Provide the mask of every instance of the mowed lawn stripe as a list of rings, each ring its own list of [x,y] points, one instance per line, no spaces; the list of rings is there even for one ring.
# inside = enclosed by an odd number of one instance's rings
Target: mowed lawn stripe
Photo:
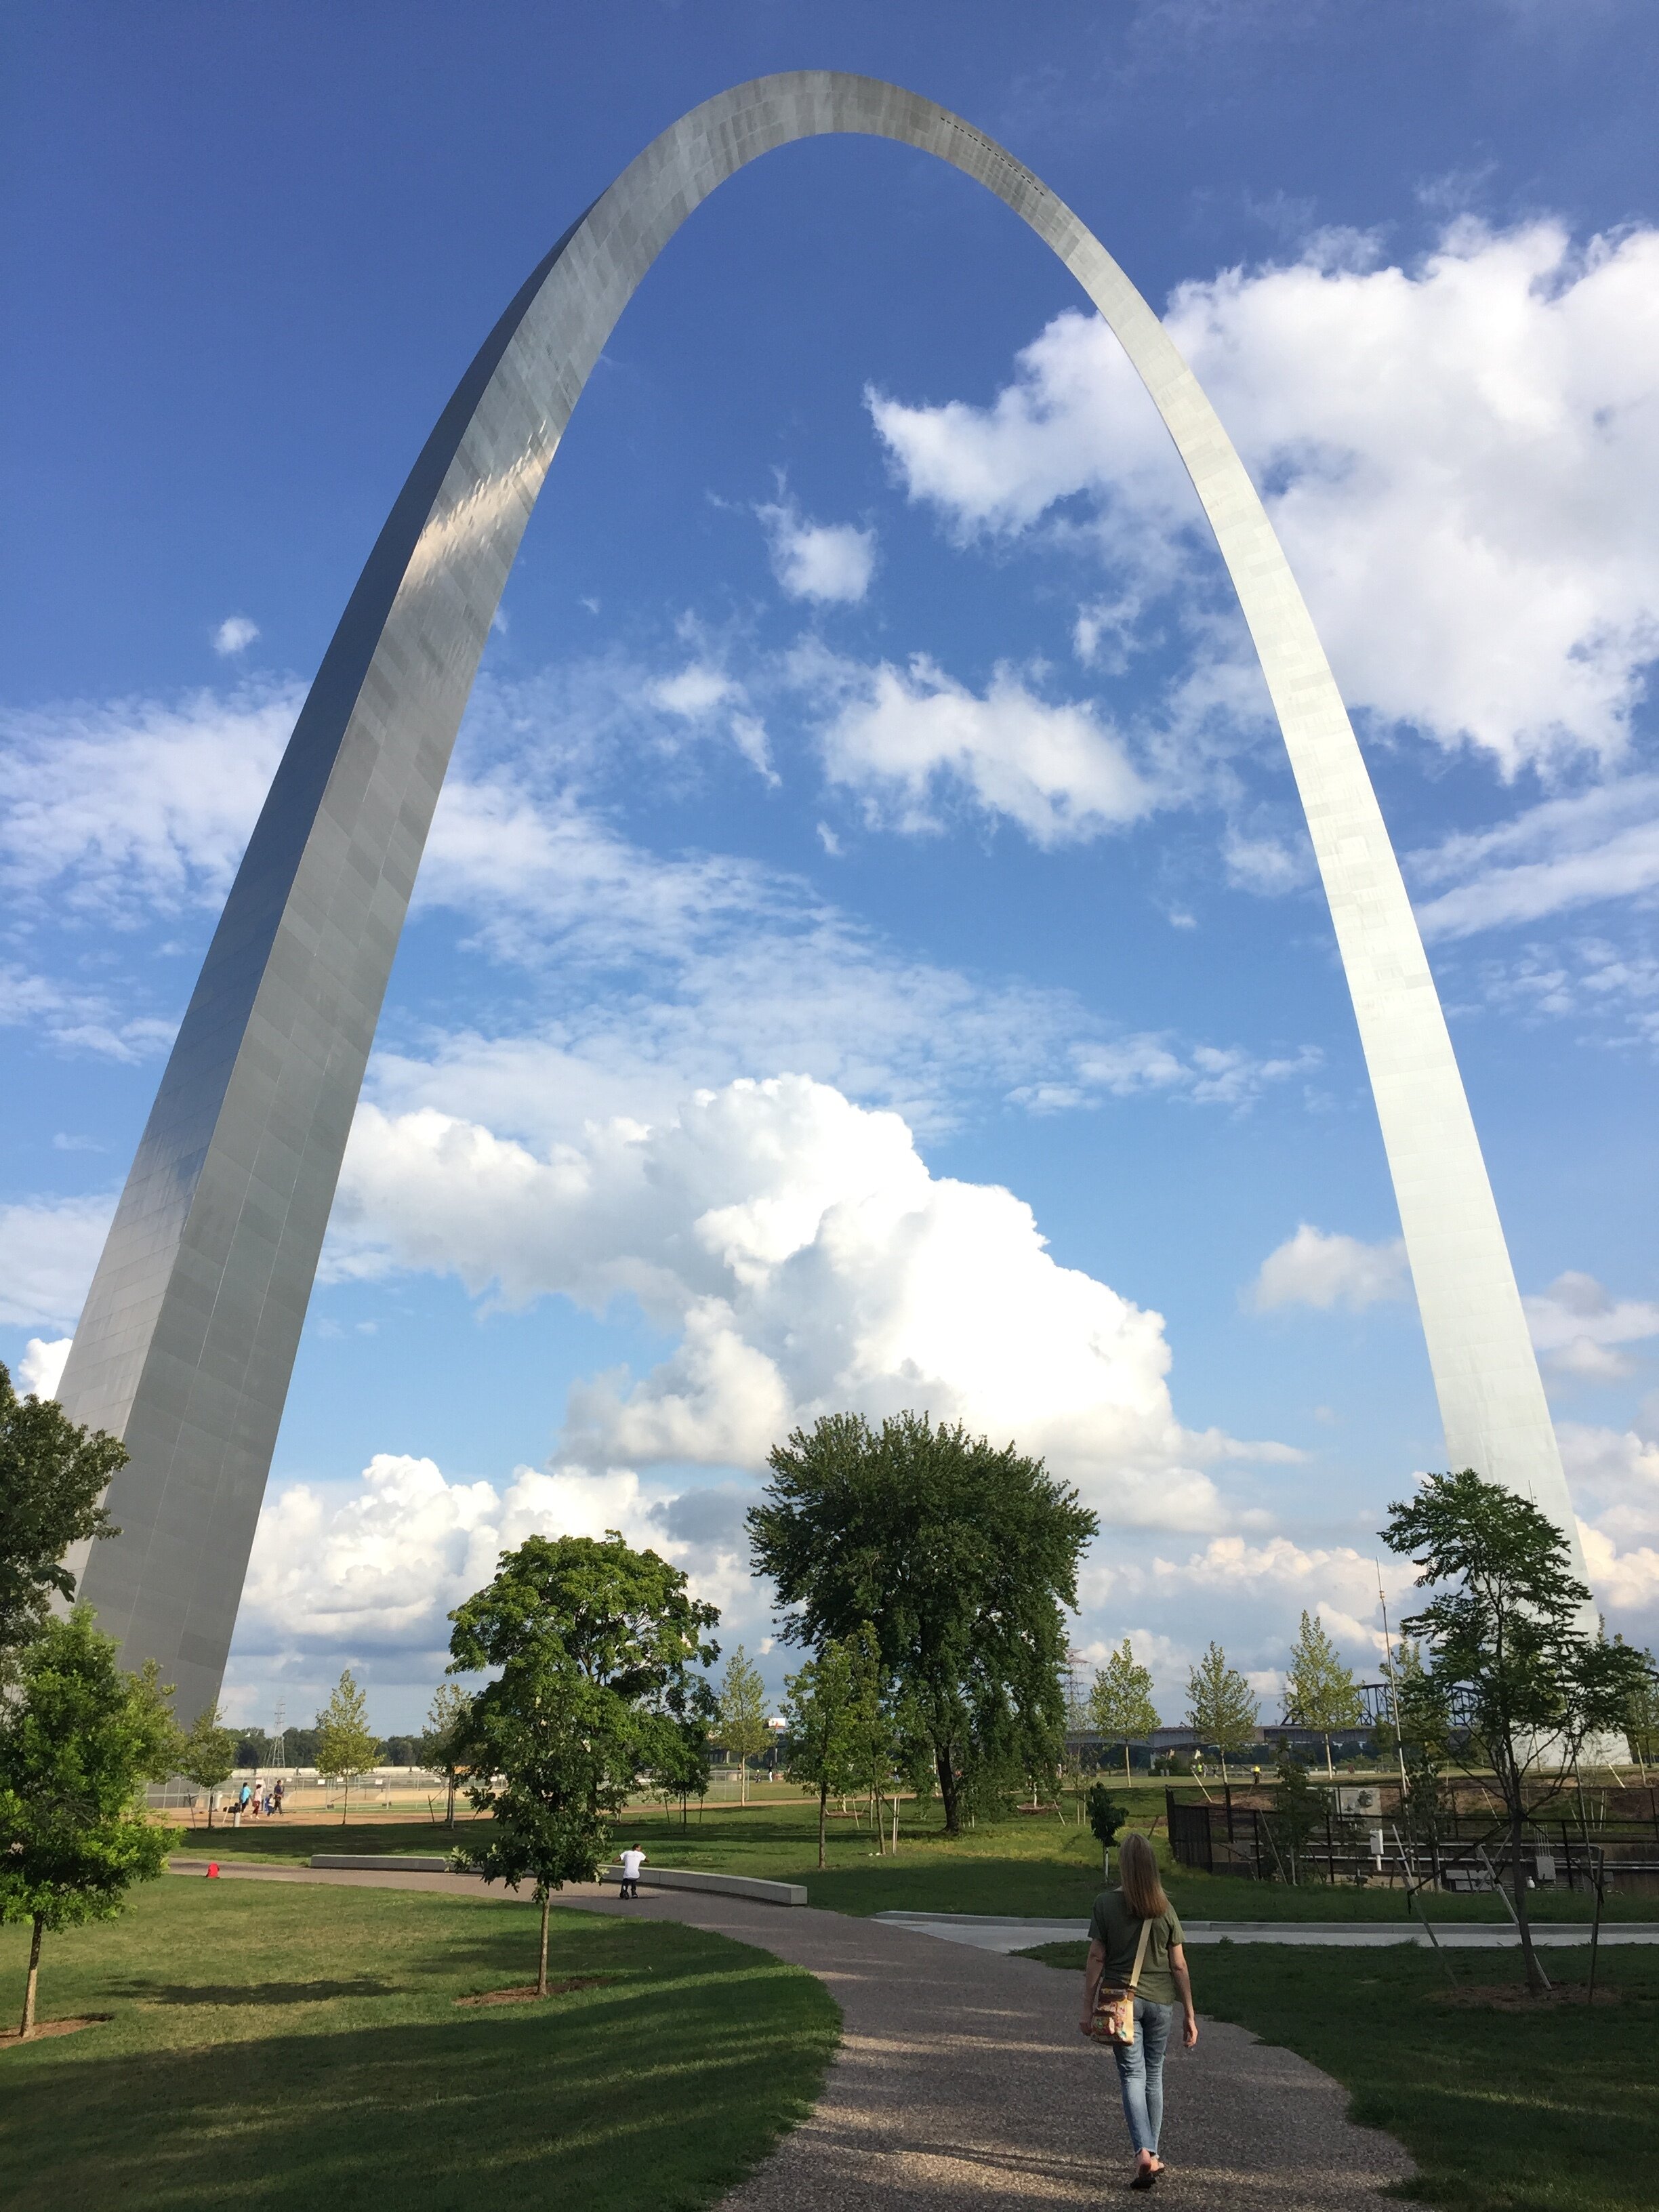
[[[598,1983],[527,2004],[459,2006],[457,1997],[521,1984],[534,1974],[536,1917],[532,1908],[416,1893],[189,1881],[174,1875],[137,1894],[123,1919],[48,1940],[42,1967],[42,2017],[111,2013],[107,2024],[0,2052],[0,2157],[8,2208],[289,2204],[297,2191],[329,2209],[397,2203],[400,2212],[445,2212],[484,2203],[494,2212],[562,2202],[604,2212],[641,2203],[689,2212],[713,2203],[811,2109],[839,2033],[837,2008],[814,1978],[753,1948],[678,1925],[555,1912],[549,1972]],[[0,2005],[20,2009],[27,1935],[0,1930]]]

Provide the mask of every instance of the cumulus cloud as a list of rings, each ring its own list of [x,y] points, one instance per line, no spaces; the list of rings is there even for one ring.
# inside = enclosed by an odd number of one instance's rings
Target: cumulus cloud
[[[1155,805],[1153,788],[1133,763],[1123,741],[1086,702],[1047,702],[1006,666],[999,666],[982,697],[953,679],[924,654],[902,670],[883,662],[872,669],[821,655],[799,661],[803,677],[842,696],[820,733],[824,764],[830,781],[859,793],[872,822],[912,833],[943,829],[948,803],[964,801],[1015,822],[1038,846],[1048,848],[1090,838],[1141,819]]]
[[[257,624],[246,616],[236,615],[228,617],[217,625],[213,634],[214,651],[222,657],[230,657],[239,654],[258,638],[261,633]]]
[[[1565,1375],[1595,1381],[1619,1379],[1634,1372],[1633,1363],[1617,1348],[1659,1335],[1659,1304],[1640,1300],[1615,1300],[1593,1276],[1572,1270],[1560,1275],[1545,1292],[1522,1298],[1534,1344],[1547,1363]]]
[[[66,1337],[52,1340],[32,1338],[27,1341],[14,1384],[20,1393],[32,1393],[43,1400],[56,1397],[73,1338]]]
[[[1053,1261],[1029,1208],[1005,1189],[932,1176],[898,1115],[866,1110],[805,1077],[784,1077],[696,1094],[658,1127],[614,1120],[543,1153],[437,1112],[361,1112],[347,1159],[327,1263],[335,1276],[374,1274],[396,1267],[453,1270],[472,1290],[517,1304],[557,1291],[596,1311],[625,1294],[680,1340],[671,1358],[640,1379],[623,1370],[573,1389],[565,1449],[594,1467],[678,1462],[757,1468],[780,1433],[823,1412],[854,1407],[876,1418],[912,1406],[1040,1452],[1112,1522],[1196,1528],[1224,1526],[1228,1510],[1200,1464],[1251,1449],[1182,1431],[1170,1408],[1163,1322],[1090,1277]]]
[[[113,1199],[101,1195],[92,1197],[45,1198],[0,1206],[0,1323],[16,1327],[74,1326],[99,1258],[113,1211]]]
[[[851,604],[864,599],[873,574],[876,544],[875,532],[846,525],[825,525],[804,518],[791,501],[763,505],[755,510],[767,533],[774,573],[781,588],[791,597],[819,603]]]
[[[1565,1467],[1579,1515],[1579,1526],[1590,1583],[1598,1601],[1625,1620],[1626,1630],[1645,1641],[1659,1636],[1659,1444],[1633,1430],[1624,1431],[1564,1421],[1556,1424]]]
[[[1403,1299],[1411,1295],[1404,1241],[1398,1238],[1370,1244],[1340,1233],[1328,1233],[1304,1222],[1291,1237],[1268,1255],[1242,1299],[1247,1308],[1260,1313],[1296,1304],[1327,1310],[1339,1306],[1355,1312],[1376,1303]]]
[[[631,1469],[515,1468],[507,1484],[448,1480],[430,1457],[378,1453],[350,1490],[292,1483],[273,1495],[261,1512],[237,1628],[234,1662],[275,1656],[290,1673],[322,1654],[335,1668],[347,1654],[380,1679],[428,1679],[443,1669],[450,1610],[490,1578],[501,1553],[535,1534],[602,1536],[615,1528],[635,1547],[653,1549],[691,1575],[696,1591],[748,1623],[763,1619],[764,1591],[749,1583],[739,1503],[725,1492],[648,1492]]]
[[[1348,699],[1451,746],[1474,744],[1505,772],[1578,752],[1606,763],[1620,754],[1659,640],[1659,554],[1650,524],[1659,480],[1659,230],[1640,228],[1577,247],[1559,222],[1539,219],[1499,233],[1460,218],[1418,268],[1362,267],[1317,241],[1297,264],[1229,271],[1175,292],[1165,320],[1264,492]],[[1103,323],[1068,312],[1019,356],[1015,380],[988,405],[910,406],[872,394],[872,418],[909,493],[939,506],[959,536],[1020,531],[1071,501],[1129,591],[1152,599],[1188,573],[1200,532],[1195,503],[1149,403]]]

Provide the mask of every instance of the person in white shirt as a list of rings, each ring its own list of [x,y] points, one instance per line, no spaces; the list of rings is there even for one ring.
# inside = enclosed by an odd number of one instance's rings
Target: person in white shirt
[[[637,1898],[640,1873],[646,1860],[646,1853],[640,1847],[630,1847],[620,1854],[622,1875],[618,1895],[623,1899]]]

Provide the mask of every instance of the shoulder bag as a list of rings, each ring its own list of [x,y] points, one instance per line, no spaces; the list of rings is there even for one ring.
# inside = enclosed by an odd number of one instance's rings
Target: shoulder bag
[[[1089,2031],[1092,2038],[1124,2049],[1132,2048],[1135,2039],[1133,2005],[1135,1992],[1143,1967],[1151,1931],[1151,1921],[1142,1922],[1132,1972],[1127,1986],[1109,1984],[1103,1974],[1098,1988]]]

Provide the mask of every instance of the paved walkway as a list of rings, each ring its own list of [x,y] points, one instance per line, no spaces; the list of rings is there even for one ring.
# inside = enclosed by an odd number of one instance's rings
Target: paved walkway
[[[1092,2207],[1122,2190],[1131,2166],[1110,2057],[1077,2034],[1078,1979],[1035,1963],[951,1942],[887,1923],[725,1898],[649,1893],[630,1905],[594,1890],[568,1888],[559,1903],[609,1914],[684,1921],[769,1950],[821,1977],[842,2006],[845,2032],[823,2094],[813,2114],[723,2206],[729,2212],[1048,2212],[1048,2208]],[[1389,2212],[1382,2186],[1412,2172],[1410,2159],[1393,2140],[1348,2123],[1346,2093],[1315,2067],[1233,2027],[1205,2021],[1196,2051],[1170,2053],[1164,2150],[1171,2171],[1156,2194],[1188,2212]],[[471,1876],[351,1873],[221,1863],[234,1877],[481,1894]]]
[[[1519,1940],[1510,1922],[1455,1923],[1437,1920],[1432,1938],[1419,1921],[1401,1919],[1377,1922],[1182,1922],[1188,1947],[1227,1942],[1364,1948],[1409,1945],[1428,1949],[1436,1940],[1447,1949],[1518,1949]],[[1085,1920],[1008,1919],[983,1916],[890,1912],[874,1916],[880,1923],[983,1950],[1010,1954],[1054,1942],[1086,1939],[1089,1923]],[[1534,1923],[1532,1934],[1537,1948],[1583,1948],[1591,1941],[1589,1923]],[[1602,1923],[1599,1938],[1602,1945],[1659,1943],[1659,1921]]]

